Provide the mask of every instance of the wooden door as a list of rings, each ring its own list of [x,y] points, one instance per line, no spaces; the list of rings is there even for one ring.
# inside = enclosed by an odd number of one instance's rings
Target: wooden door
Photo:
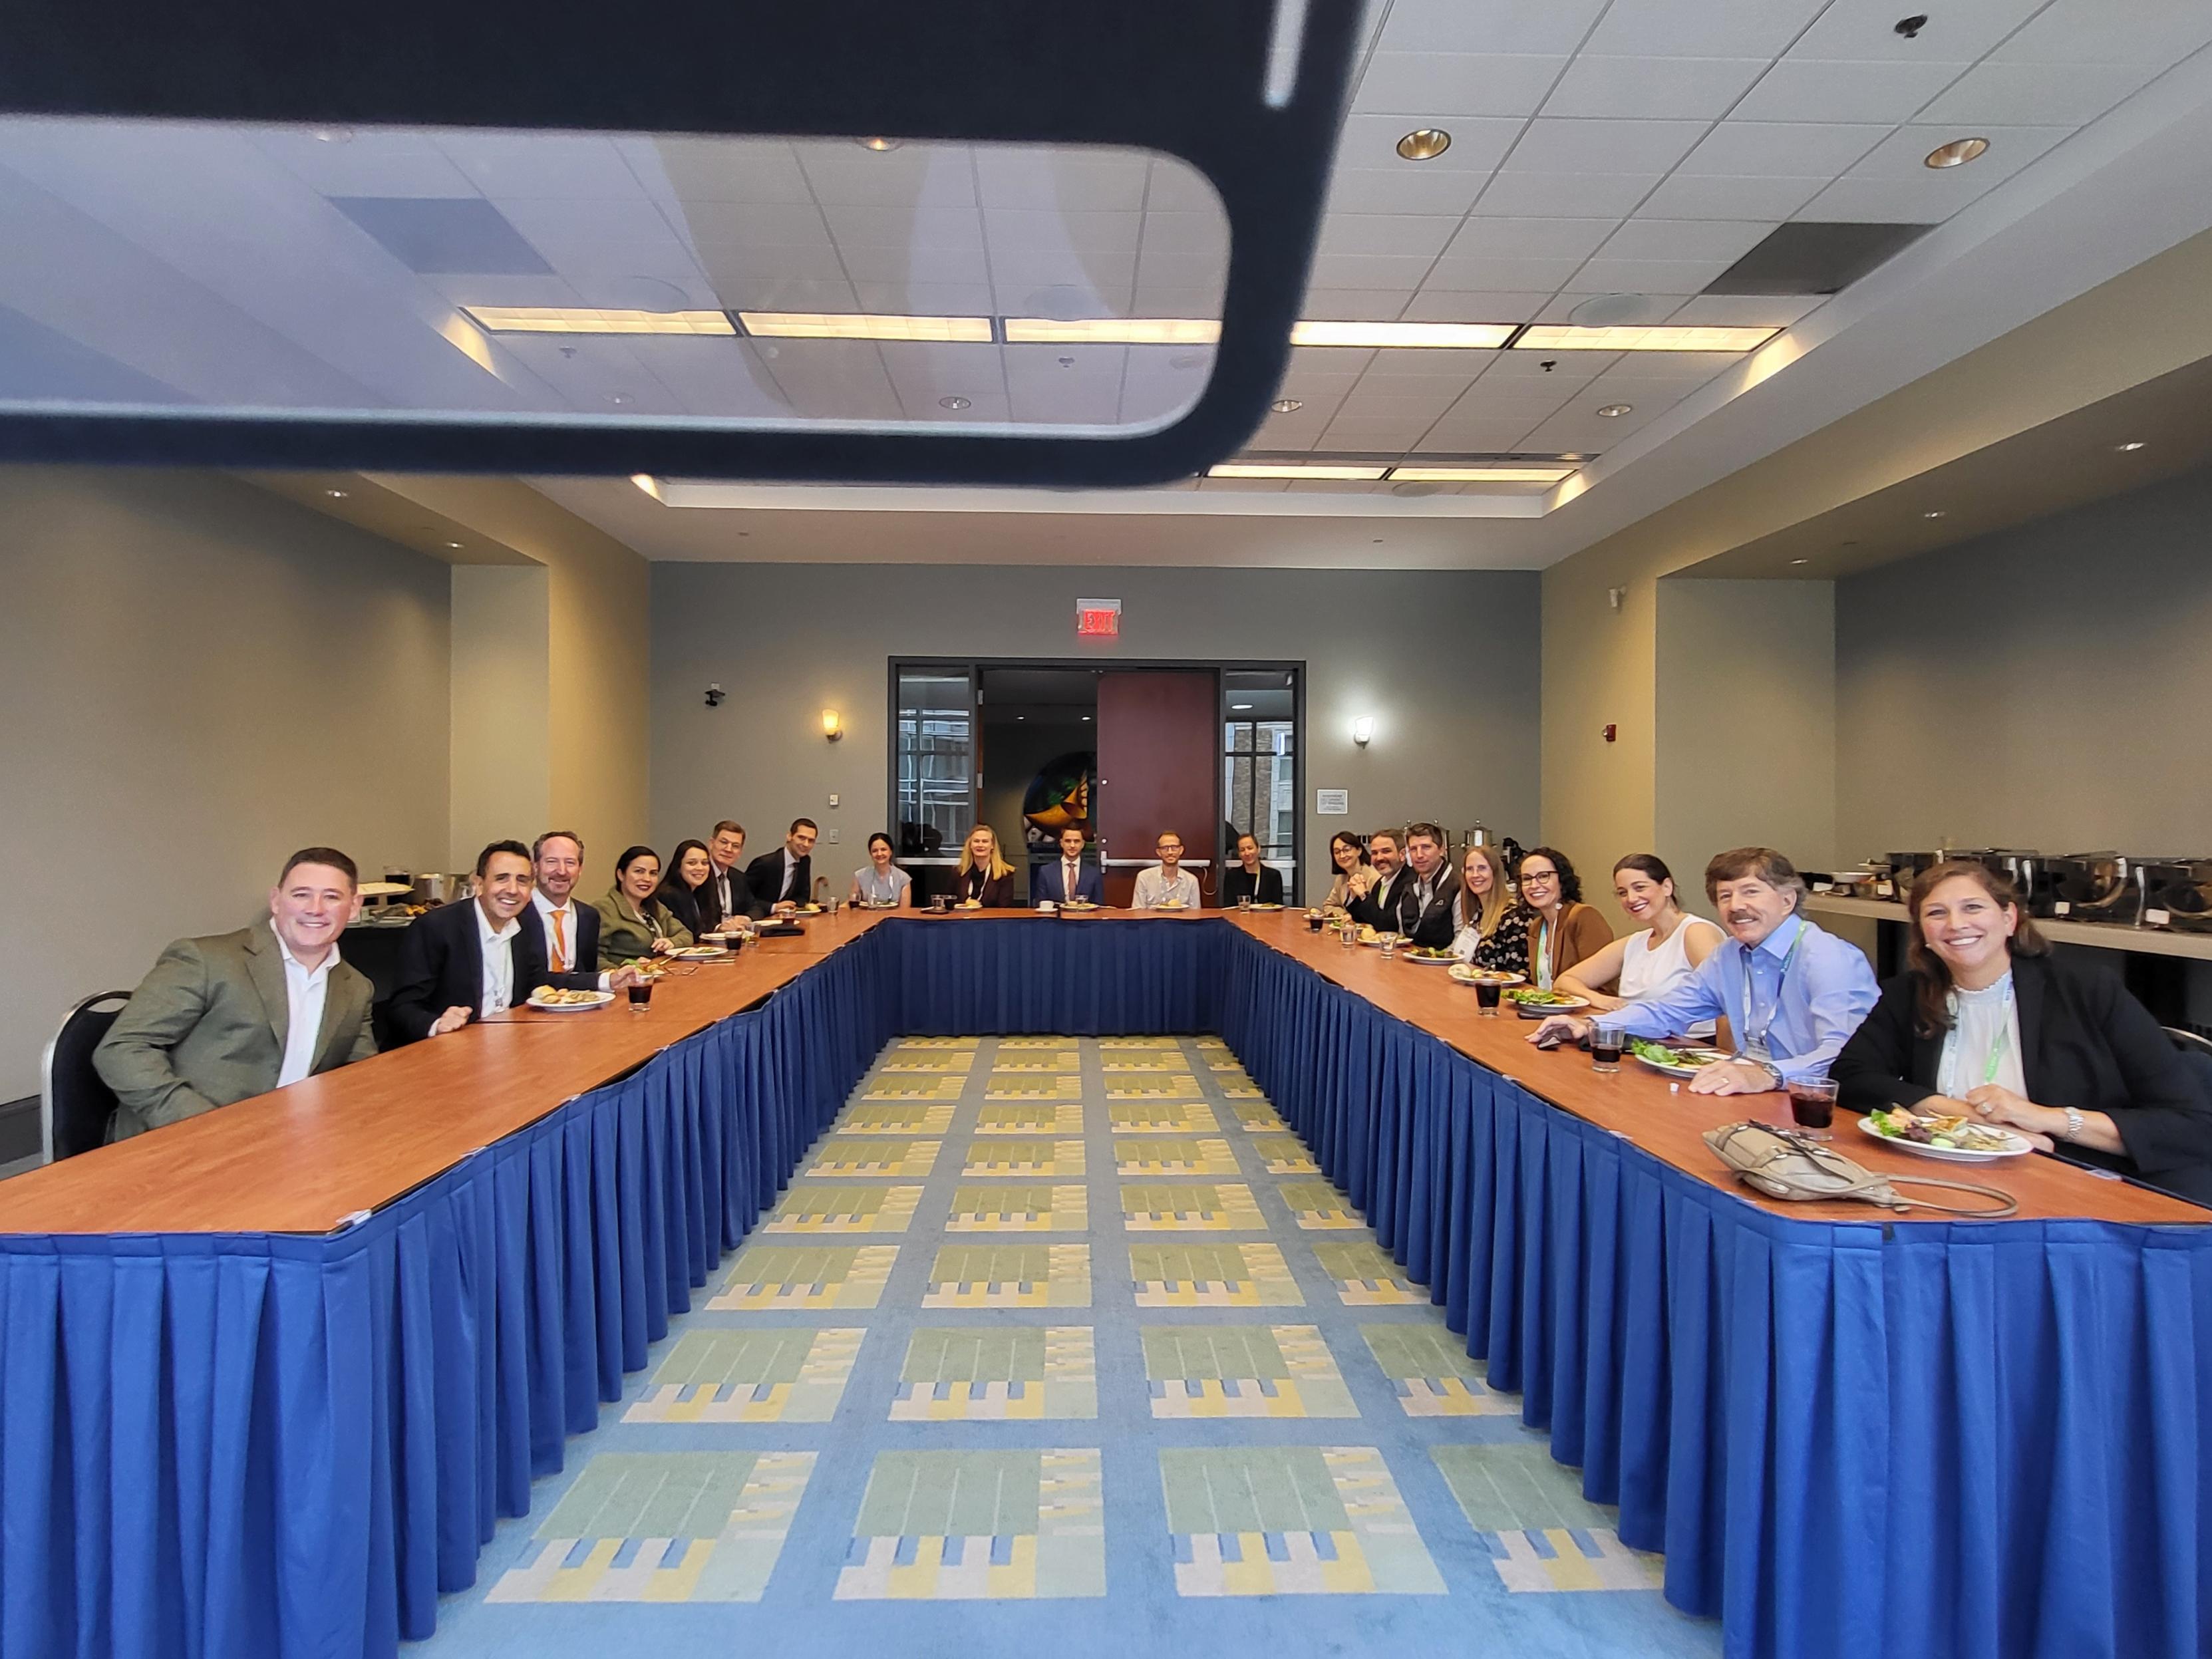
[[[1197,876],[1206,902],[1212,902],[1218,875],[1212,855],[1220,836],[1221,738],[1218,673],[1209,670],[1107,670],[1100,675],[1097,702],[1097,792],[1092,811],[1103,850],[1106,903],[1128,905],[1137,871],[1155,861],[1154,845],[1158,834],[1172,828],[1183,840],[1186,866]]]

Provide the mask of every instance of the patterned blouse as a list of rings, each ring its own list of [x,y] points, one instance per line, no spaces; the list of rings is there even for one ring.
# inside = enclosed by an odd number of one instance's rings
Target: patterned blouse
[[[1480,936],[1474,926],[1462,926],[1451,946],[1455,954],[1480,969],[1526,975],[1528,966],[1528,928],[1532,913],[1516,902],[1507,908],[1487,939]]]

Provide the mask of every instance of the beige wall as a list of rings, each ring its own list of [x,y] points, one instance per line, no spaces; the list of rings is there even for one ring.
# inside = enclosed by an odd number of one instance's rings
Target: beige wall
[[[236,928],[261,913],[284,855],[305,843],[336,844],[374,877],[385,865],[430,867],[447,844],[448,568],[242,484],[207,474],[0,469],[0,854],[19,885],[46,898],[13,907],[0,960],[0,1101],[35,1092],[38,1055],[68,1005],[92,991],[134,986],[169,938]]]
[[[549,573],[542,566],[458,566],[452,570],[451,829],[447,870],[470,871],[481,848],[497,839],[531,839],[540,828],[551,827],[550,687]]]
[[[803,812],[842,834],[827,869],[855,869],[866,833],[886,825],[888,665],[894,656],[1035,657],[1091,662],[1282,660],[1306,662],[1309,753],[1301,780],[1309,861],[1319,862],[1333,830],[1431,816],[1458,830],[1482,817],[1497,834],[1529,838],[1537,819],[1538,582],[1531,573],[1441,573],[668,564],[653,569],[653,839],[664,848],[729,815],[746,823],[753,854],[775,847],[788,819]],[[1123,598],[1122,637],[1080,650],[1073,629],[1077,595]],[[1349,790],[1351,817],[1321,817],[1311,811],[1316,787]],[[848,735],[835,745],[821,738],[819,710],[840,708]],[[1353,718],[1375,719],[1375,740],[1363,751],[1350,740]],[[708,682],[722,682],[731,699],[714,710],[702,702]]]
[[[2212,526],[2212,471],[2197,473],[1843,581],[1838,586],[1839,849],[1848,857],[1949,844],[2015,846],[2061,853],[2108,848],[2154,855],[2212,856],[2212,769],[2204,760],[2203,720],[2212,703],[2212,562],[2207,562],[2207,526]]]
[[[1674,872],[1679,897],[1692,909],[1711,915],[1703,891],[1703,866],[1715,852],[1741,845],[1772,845],[1805,870],[1830,868],[1835,857],[1836,778],[1835,620],[1832,584],[1814,581],[1722,580],[1672,578],[1656,583],[1654,848]]]

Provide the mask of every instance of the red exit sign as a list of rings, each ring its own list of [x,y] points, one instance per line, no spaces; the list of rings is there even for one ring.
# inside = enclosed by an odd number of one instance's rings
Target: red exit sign
[[[1077,633],[1079,637],[1118,637],[1122,602],[1118,599],[1079,599],[1077,602]]]

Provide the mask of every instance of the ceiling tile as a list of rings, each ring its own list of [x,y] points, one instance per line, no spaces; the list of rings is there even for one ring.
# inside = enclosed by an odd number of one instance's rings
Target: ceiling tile
[[[247,130],[247,141],[283,165],[319,192],[329,197],[457,198],[479,195],[477,188],[427,134],[360,130],[348,143],[325,143],[302,131],[286,129]]]
[[[1375,289],[1400,287],[1409,295],[1428,273],[1434,260],[1423,255],[1395,255],[1324,254],[1316,257],[1308,277],[1311,287]]]
[[[846,275],[856,283],[909,283],[939,284],[988,284],[992,267],[981,250],[879,247],[854,247],[842,250],[836,257]]]
[[[1223,291],[1219,285],[1189,287],[1147,282],[1141,272],[1133,290],[1131,315],[1151,318],[1196,318],[1218,317],[1222,308]]]
[[[704,268],[719,280],[726,275],[744,278],[781,276],[824,279],[847,278],[854,274],[834,247],[766,247],[708,243],[698,247],[697,257]],[[903,256],[893,252],[884,264],[871,271],[871,280],[887,281],[902,280],[910,274],[902,262]],[[870,253],[882,254],[882,250],[854,250],[856,260]],[[971,273],[965,280],[979,280]],[[955,276],[940,280],[962,280]]]
[[[1530,429],[1520,441],[1528,453],[1598,452],[1618,445],[1627,437],[1666,412],[1666,406],[1648,408],[1638,405],[1624,416],[1610,419],[1597,417],[1594,410],[1584,404],[1564,410]]]
[[[1834,5],[1817,19],[1791,49],[1792,57],[1861,60],[1972,62],[1984,56],[2046,3],[2048,0],[1945,0],[1921,9],[1928,21],[1911,39],[1899,33],[1893,26],[1906,12],[1895,7],[1863,2]]]
[[[1869,62],[1791,58],[1777,64],[1739,105],[1735,114],[1746,120],[1846,124],[1890,123],[1907,120],[1963,73],[1967,64],[1946,62]]]
[[[563,201],[542,198],[500,203],[501,211],[558,270],[565,273],[684,276],[697,271],[698,265],[686,243],[670,229],[659,208],[641,196],[629,200]]]
[[[1407,303],[1402,314],[1405,320],[1459,322],[1516,323],[1531,320],[1550,297],[1550,291],[1431,290],[1424,289]]]
[[[651,138],[627,136],[613,140],[650,195],[674,194],[687,201],[809,204],[815,198],[788,142],[779,139],[736,140],[671,136]]]
[[[1224,257],[1230,237],[1225,222],[1218,212],[1172,210],[1148,208],[1142,217],[1140,246],[1146,252],[1204,253]]]
[[[1079,210],[985,208],[982,216],[985,234],[993,252],[1050,253],[1068,251],[1134,254],[1138,247],[1142,216],[1136,211],[1098,211]]]
[[[1045,288],[1060,285],[1117,284],[1125,288],[1133,282],[1136,261],[1134,252],[1115,253],[1062,250],[1052,252],[1020,252],[993,250],[989,262],[991,280],[1002,292],[1011,287]]]
[[[1354,113],[1346,121],[1335,155],[1340,167],[1389,171],[1398,169],[1430,173],[1486,172],[1498,166],[1525,125],[1520,118],[1462,117],[1449,126],[1453,143],[1440,155],[1425,161],[1407,161],[1396,154],[1395,145],[1421,122],[1406,115]]]
[[[1000,276],[993,282],[993,313],[1009,316],[1049,316],[1124,317],[1133,315],[1133,283],[1097,276],[1084,281],[1054,283],[1034,283]]]
[[[1789,327],[1826,302],[1826,295],[1722,295],[1694,296],[1665,320],[1677,325]]]
[[[1328,215],[1322,226],[1317,252],[1322,254],[1416,255],[1432,258],[1442,251],[1462,222],[1457,216],[1419,216],[1349,213]]]
[[[2187,0],[2057,0],[1990,54],[1999,61],[2060,64],[2135,64],[2163,70],[2212,41],[2212,9]]]
[[[1587,43],[1589,52],[1650,58],[1695,57],[1777,57],[1784,51],[1828,0],[1615,0]]]
[[[842,277],[823,278],[776,275],[745,276],[714,272],[715,288],[725,307],[735,310],[848,312],[860,309],[853,283]]]
[[[1629,259],[1600,257],[1589,260],[1571,279],[1577,287],[1598,292],[1622,292],[1658,295],[1698,293],[1731,265],[1735,259],[1697,260]]]
[[[945,283],[915,281],[866,282],[854,281],[859,310],[872,313],[945,316],[988,315],[993,312],[993,295],[988,282]]]
[[[836,206],[815,211],[841,247],[950,248],[981,252],[983,246],[982,218],[974,208],[939,204],[926,209],[881,206]],[[749,233],[757,228],[778,232],[757,239],[773,241],[810,240],[802,209],[747,209],[738,223]]]
[[[1722,220],[1678,220],[1650,216],[1648,210],[1626,222],[1605,242],[1600,254],[1608,259],[1721,260],[1732,264],[1763,240],[1774,226]]]
[[[1138,257],[1137,278],[1142,283],[1208,290],[1215,296],[1211,304],[1218,307],[1225,283],[1226,259],[1219,255],[1157,252],[1148,248]]]
[[[1351,212],[1462,215],[1481,191],[1490,174],[1479,171],[1422,172],[1418,166],[1400,161],[1393,168],[1341,168],[1332,174],[1324,213]]]
[[[1351,420],[1340,416],[1332,421],[1323,434],[1326,447],[1386,453],[1401,452],[1419,441],[1433,422],[1419,416],[1392,420]]]
[[[1022,145],[976,146],[974,154],[974,170],[985,206],[1010,209],[1135,211],[1145,206],[1148,182],[1155,172],[1146,155],[1135,151],[1097,151]]]
[[[1501,173],[1492,178],[1472,209],[1475,217],[1500,216],[1621,217],[1630,213],[1659,181],[1661,174]]]
[[[1583,262],[1574,256],[1544,258],[1518,258],[1448,256],[1437,261],[1421,286],[1427,290],[1503,289],[1510,290],[1555,289],[1572,278]]]
[[[1526,117],[1534,114],[1568,62],[1565,56],[1385,51],[1370,58],[1360,79],[1352,107],[1358,112],[1401,113],[1424,118],[1449,128],[1449,116]]]
[[[959,146],[916,145],[878,154],[844,140],[794,141],[792,146],[816,198],[824,205],[912,205],[921,204],[975,204],[975,171]]]
[[[1818,178],[1694,176],[1678,172],[1662,182],[1639,210],[1639,215],[1709,220],[1727,219],[1775,222],[1788,219],[1831,181],[1826,174]]]
[[[484,196],[498,198],[635,198],[643,193],[637,179],[615,145],[605,137],[576,133],[447,131],[436,142]]]
[[[2135,64],[2056,64],[1990,62],[1976,66],[1939,96],[1918,118],[1922,123],[2084,125],[2137,89],[2155,73],[2151,66]]]
[[[1606,5],[1606,0],[1394,0],[1379,44],[1383,52],[1482,52],[1564,54],[1576,51]]]
[[[1647,57],[1579,56],[1542,106],[1546,117],[1638,118],[1714,119],[1722,117],[1769,67],[1769,58],[1669,58],[1659,70]]]
[[[1837,177],[1886,137],[1894,124],[1753,121],[1731,118],[1713,128],[1682,161],[1678,171],[1685,174],[1752,177]]]
[[[1299,314],[1309,319],[1352,321],[1389,321],[1399,319],[1408,301],[1403,289],[1379,290],[1332,289],[1310,289],[1303,299]]]
[[[1519,173],[1595,173],[1664,171],[1681,159],[1705,133],[1706,124],[1698,121],[1540,118],[1531,122],[1512,149],[1507,167]]]
[[[1620,222],[1617,218],[1520,218],[1487,216],[1468,221],[1444,251],[1449,256],[1516,258],[1584,258],[1595,252]]]
[[[1911,125],[1901,128],[1851,168],[1847,177],[1926,184],[1933,187],[1931,200],[1947,186],[1969,186],[1977,196],[1996,181],[2010,176],[2073,134],[2071,129],[2059,126],[2015,127],[1979,126],[1977,134],[1989,140],[1990,149],[1975,161],[1954,168],[1933,169],[1925,167],[1925,157],[1935,149],[1960,135],[1951,126]]]
[[[1486,367],[1498,361],[1498,354],[1489,349],[1456,348],[1403,348],[1376,352],[1364,378],[1369,382],[1401,382],[1419,380],[1446,380],[1463,386]]]
[[[1156,155],[1152,158],[1142,204],[1147,210],[1156,212],[1194,212],[1206,215],[1220,223],[1224,219],[1220,201],[1212,185],[1194,168],[1170,156]]]

